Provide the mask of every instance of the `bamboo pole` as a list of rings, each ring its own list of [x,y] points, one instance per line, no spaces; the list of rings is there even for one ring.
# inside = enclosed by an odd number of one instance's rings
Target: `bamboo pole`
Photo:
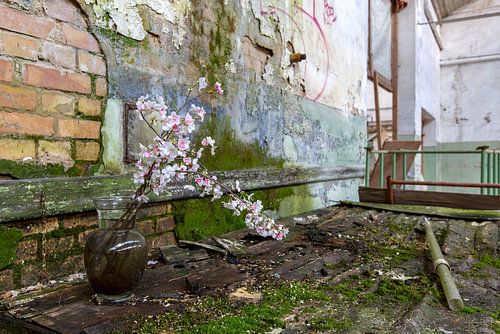
[[[461,311],[464,306],[463,301],[452,277],[449,263],[445,259],[442,253],[433,231],[431,222],[426,218],[424,216],[423,223],[425,229],[426,237],[432,257],[434,268],[440,279],[449,307],[452,311]]]

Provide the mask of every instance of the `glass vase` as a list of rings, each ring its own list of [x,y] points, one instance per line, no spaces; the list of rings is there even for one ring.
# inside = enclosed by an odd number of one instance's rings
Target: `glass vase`
[[[137,229],[135,223],[136,215],[139,205],[129,197],[112,197],[95,199],[94,204],[98,212],[99,228],[90,235],[85,245],[84,260],[88,280],[96,294],[97,302],[121,302],[132,298],[134,290],[140,282],[146,266],[148,253],[146,239]]]

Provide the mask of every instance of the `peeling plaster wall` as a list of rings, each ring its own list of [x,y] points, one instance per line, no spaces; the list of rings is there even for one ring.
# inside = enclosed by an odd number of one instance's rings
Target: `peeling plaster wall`
[[[441,107],[440,118],[439,149],[472,150],[479,146],[487,145],[493,148],[500,149],[500,115],[499,111],[500,99],[500,44],[498,38],[500,34],[500,17],[494,17],[465,21],[443,25],[441,32],[445,47],[441,54]],[[467,182],[480,182],[480,161],[479,156],[461,157],[442,157],[437,162],[439,172],[437,178],[444,181]],[[450,18],[478,15],[495,12],[500,12],[500,0],[491,1],[481,0],[476,1],[454,13]],[[469,192],[478,192],[476,189]]]
[[[441,118],[442,128],[440,136],[440,142],[500,141],[500,117],[498,107],[500,103],[500,43],[498,39],[500,35],[500,16],[447,24],[443,26],[442,31],[445,47],[440,59],[450,65],[443,64],[441,71]],[[463,11],[469,15],[479,15],[490,6],[495,7],[500,11],[500,1],[496,1],[480,1],[470,8],[466,7],[450,18],[459,17]],[[485,61],[484,56],[495,55],[498,58]]]
[[[182,91],[201,74],[223,82],[226,95],[221,102],[199,101],[222,125],[228,118],[236,139],[249,144],[255,143],[271,157],[284,160],[285,166],[320,167],[363,167],[363,148],[366,142],[365,97],[367,50],[367,2],[363,0],[345,1],[297,1],[242,0],[238,2],[181,0],[170,2],[147,0],[115,0],[111,1],[85,0],[85,8],[98,27],[94,29],[106,55],[108,63],[109,95],[114,103],[132,101],[145,94],[166,96],[167,100],[176,103],[183,103]],[[339,199],[357,199],[357,186],[361,180],[355,179],[309,186],[310,209],[329,205]],[[290,64],[289,56],[296,52],[305,53],[308,59],[297,64]],[[111,167],[120,161],[108,161]]]

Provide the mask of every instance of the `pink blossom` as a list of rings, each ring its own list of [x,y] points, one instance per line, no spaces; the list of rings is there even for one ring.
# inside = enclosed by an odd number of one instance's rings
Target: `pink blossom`
[[[185,151],[189,149],[190,141],[188,139],[184,138],[180,138],[178,141],[177,146],[181,151]]]
[[[212,136],[209,136],[202,139],[201,144],[206,147],[207,146],[213,146],[215,144],[215,140],[210,137]]]
[[[192,163],[192,159],[189,157],[185,157],[187,158],[183,158],[183,162],[188,165],[190,165]]]
[[[214,89],[217,94],[222,95],[223,95],[224,92],[222,88],[220,83],[218,82],[217,81],[214,85]]]
[[[199,87],[199,91],[201,91],[206,88],[208,84],[205,77],[200,77],[198,80]]]

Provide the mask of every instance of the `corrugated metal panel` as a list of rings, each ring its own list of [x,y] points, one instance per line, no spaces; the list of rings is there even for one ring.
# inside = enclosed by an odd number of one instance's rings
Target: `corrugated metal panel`
[[[435,4],[438,8],[439,14],[442,18],[444,18],[450,15],[455,11],[461,7],[470,3],[474,1],[475,0],[434,0]]]

